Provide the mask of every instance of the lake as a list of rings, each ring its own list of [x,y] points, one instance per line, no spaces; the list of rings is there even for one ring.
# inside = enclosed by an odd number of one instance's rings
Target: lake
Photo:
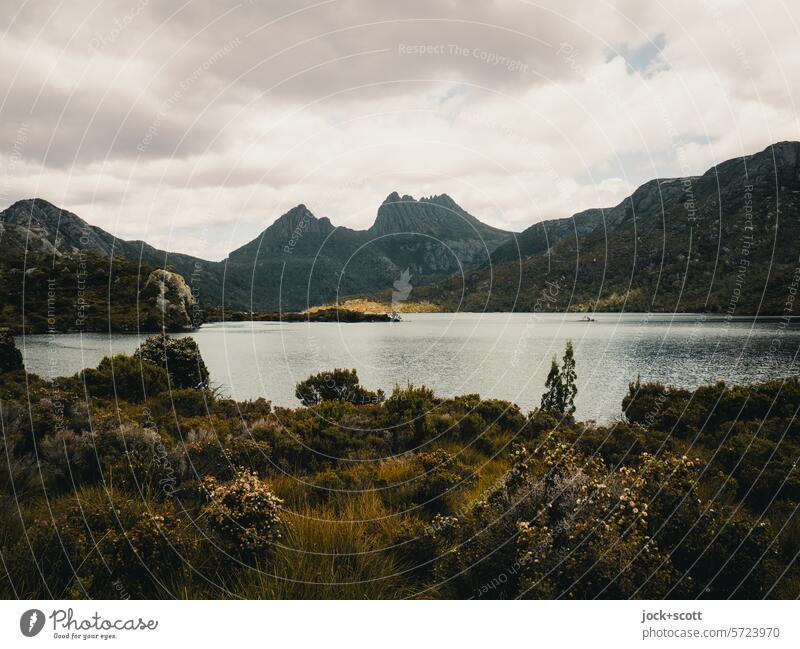
[[[441,395],[474,394],[513,401],[527,411],[538,405],[553,354],[560,358],[568,338],[574,342],[578,378],[577,417],[607,422],[620,414],[620,404],[631,380],[656,381],[690,388],[720,380],[741,384],[797,374],[797,355],[800,348],[800,325],[772,319],[726,318],[720,316],[655,314],[596,314],[596,322],[583,322],[577,314],[407,314],[401,323],[225,323],[205,325],[193,333],[210,372],[212,383],[237,400],[265,397],[277,405],[297,406],[293,385],[313,373],[337,367],[356,368],[362,383],[370,389],[383,388],[388,394],[395,384],[425,384]],[[97,365],[104,355],[133,352],[143,338],[136,335],[66,334],[57,336],[33,335],[16,337],[29,371],[48,377],[73,374],[83,368]]]

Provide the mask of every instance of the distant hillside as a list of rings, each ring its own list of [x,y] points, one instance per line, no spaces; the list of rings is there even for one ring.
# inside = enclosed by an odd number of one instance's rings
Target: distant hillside
[[[222,306],[233,309],[294,311],[335,302],[340,297],[389,290],[407,270],[413,286],[441,279],[464,268],[476,268],[489,261],[490,253],[513,234],[488,226],[461,208],[447,194],[418,200],[392,192],[378,209],[375,224],[366,231],[333,226],[328,218],[317,218],[302,203],[277,219],[255,239],[230,253],[224,262],[210,262],[196,257],[159,250],[143,242],[121,240],[75,215],[38,198],[19,201],[0,214],[0,240],[16,250],[58,258],[81,252],[124,259],[151,268],[164,268],[182,274],[204,306]]]
[[[436,302],[446,308],[473,311],[608,311],[717,312],[735,315],[784,314],[800,284],[799,256],[800,224],[800,142],[781,142],[756,154],[727,161],[699,176],[682,179],[653,180],[642,186],[614,208],[586,210],[569,218],[535,224],[494,251],[489,262],[481,268],[414,290],[411,299]]]
[[[14,256],[3,256],[0,260],[0,328],[10,328],[14,333],[118,332],[132,332],[187,331],[200,324],[201,318],[190,289],[180,275],[161,269],[154,269],[120,258],[104,258],[93,252],[82,256],[75,254],[47,255],[30,252],[25,259]]]
[[[497,246],[511,238],[512,234],[486,225],[460,207],[447,194],[418,200],[392,192],[379,208],[374,225],[368,230],[355,230],[335,226],[326,218],[317,218],[303,205],[297,206],[279,218],[257,238],[231,253],[226,261],[227,273],[241,284],[248,277],[251,287],[244,308],[261,309],[304,309],[312,306],[332,303],[345,296],[369,294],[388,289],[408,270],[414,286],[443,278],[463,268],[476,268],[487,262]]]
[[[0,214],[0,244],[3,254],[0,260],[0,326],[31,333],[82,331],[180,331],[192,329],[198,323],[199,309],[192,291],[181,274],[160,267],[169,254],[143,243],[122,241],[101,229],[90,225],[78,216],[39,199],[18,201]],[[187,270],[195,268],[194,259],[183,255],[169,255],[171,261]]]
[[[124,241],[41,199],[21,201],[0,213],[0,239],[4,250],[58,258],[82,253],[124,260],[148,270],[162,268],[182,275],[203,308],[223,306],[229,310],[298,311],[355,297],[370,297],[381,303],[419,302],[436,304],[445,310],[494,311],[708,311],[736,314],[783,314],[800,284],[797,243],[800,227],[800,142],[781,142],[753,155],[728,161],[697,177],[651,180],[614,208],[584,210],[572,217],[535,224],[518,235],[487,226],[446,195],[417,199],[392,192],[378,208],[374,223],[367,231],[339,227],[300,204],[281,216],[253,240],[230,253],[221,263],[160,250],[140,241]],[[141,287],[148,279],[140,273]]]
[[[203,298],[212,303],[219,303],[222,297],[222,281],[224,266],[221,262],[211,262],[188,255],[160,250],[142,241],[128,241],[117,238],[101,228],[91,225],[76,214],[60,208],[45,200],[37,198],[18,201],[0,213],[0,241],[5,251],[14,250],[16,254],[22,255],[26,249],[29,254],[44,254],[56,258],[82,253],[105,257],[122,258],[149,269],[141,281],[146,282],[150,269],[157,268],[172,270],[183,276],[187,282],[193,282],[198,295],[202,292]]]

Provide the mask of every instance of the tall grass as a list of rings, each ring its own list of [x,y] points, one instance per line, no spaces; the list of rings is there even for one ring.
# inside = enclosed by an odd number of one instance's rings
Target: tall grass
[[[270,558],[251,568],[242,568],[226,575],[217,575],[216,586],[196,584],[194,589],[179,588],[180,597],[221,597],[228,591],[246,599],[391,599],[412,596],[416,590],[407,576],[410,567],[401,564],[392,550],[393,539],[400,530],[401,518],[388,511],[377,494],[368,492],[354,496],[340,495],[336,516],[329,506],[315,508],[309,507],[286,513],[287,536]]]

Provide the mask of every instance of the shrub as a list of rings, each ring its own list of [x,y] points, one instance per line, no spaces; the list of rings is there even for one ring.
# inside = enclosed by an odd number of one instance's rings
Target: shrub
[[[539,598],[648,597],[663,597],[676,574],[668,556],[651,537],[651,519],[640,471],[626,467],[610,472],[602,461],[575,453],[569,446],[553,438],[544,441],[533,454],[518,446],[512,454],[512,469],[499,481],[484,493],[472,508],[461,509],[458,516],[443,520],[430,532],[443,558],[437,564],[435,578],[450,579],[458,593],[489,598],[534,597]]]
[[[283,501],[272,492],[267,482],[261,480],[257,474],[246,469],[238,469],[232,481],[220,482],[212,476],[206,477],[203,482],[207,495],[207,502],[201,510],[210,528],[232,554],[249,556],[269,550],[274,543],[283,537],[283,522],[280,516],[280,510]]]
[[[496,423],[502,428],[515,433],[519,431],[525,424],[525,417],[521,412],[519,406],[506,401],[494,399],[485,399],[479,401],[478,405],[475,407],[475,411],[487,424]]]
[[[121,354],[113,357],[105,357],[100,363],[96,369],[88,369],[81,372],[78,376],[84,383],[90,395],[103,398],[114,398],[126,401],[139,402],[147,398],[165,391],[169,389],[169,379],[165,369],[146,359]]]
[[[326,401],[344,401],[356,404],[380,403],[385,398],[382,389],[375,392],[370,391],[361,386],[355,369],[336,369],[311,376],[296,385],[295,396],[306,406],[314,406]]]
[[[199,439],[192,439],[192,434],[186,445],[186,453],[185,474],[188,479],[195,479],[210,475],[216,479],[230,479],[236,477],[237,467],[246,466],[251,468],[265,470],[270,464],[271,447],[269,443],[242,437],[237,437],[222,441],[212,435]]]
[[[699,432],[716,438],[727,430],[726,423],[760,420],[768,418],[784,418],[791,420],[796,419],[796,405],[800,399],[800,378],[793,377],[747,386],[727,385],[723,382],[699,387],[693,391],[665,386],[658,383],[641,384],[639,380],[629,385],[629,392],[624,399],[622,405],[628,421],[666,432],[684,438],[692,438]]]
[[[22,354],[16,346],[13,336],[8,329],[0,329],[0,372],[10,372],[24,369]]]
[[[415,461],[421,474],[415,492],[415,498],[419,504],[424,504],[429,510],[440,511],[445,508],[445,498],[454,490],[468,486],[474,482],[474,477],[468,468],[454,456],[443,449],[437,449],[430,452],[421,453],[415,457]]]
[[[30,552],[37,561],[50,593],[55,597],[78,598],[82,597],[111,598],[116,594],[114,584],[121,582],[133,597],[153,597],[162,593],[159,584],[171,579],[186,561],[199,566],[202,555],[194,553],[200,543],[191,526],[183,524],[169,502],[156,509],[136,497],[129,497],[113,489],[104,487],[79,491],[53,501],[51,510],[43,509],[27,527],[30,549],[23,543],[18,549],[20,561],[29,561]],[[28,570],[35,571],[35,567],[29,564]]]
[[[45,495],[51,488],[51,476],[32,455],[27,455],[15,457],[9,453],[0,464],[0,492],[5,495],[13,494],[14,501],[23,501],[38,495]],[[4,455],[8,451],[7,447],[0,451]]]
[[[385,409],[391,428],[393,449],[397,451],[410,441],[417,445],[421,444],[426,436],[426,421],[428,413],[436,403],[433,391],[425,386],[416,387],[410,384],[403,388],[396,385],[391,396],[385,404]]]
[[[172,447],[165,443],[161,436],[156,430],[129,422],[123,423],[98,432],[94,436],[98,456],[104,472],[104,481],[118,483],[159,498],[172,495],[178,486],[179,478],[184,471],[183,459]]]
[[[600,597],[621,598],[635,594],[641,597],[663,597],[676,574],[668,556],[651,537],[649,510],[640,473],[626,466],[610,473],[601,460],[586,458],[573,452],[567,444],[556,443],[543,452],[542,457],[546,472],[536,501],[537,511],[533,519],[518,521],[518,553],[516,563],[521,573],[519,594],[525,597],[544,598],[562,597],[584,599]]]
[[[54,433],[43,438],[38,446],[40,459],[52,468],[54,475],[66,489],[74,484],[83,484],[95,482],[100,474],[93,435],[89,433],[79,434],[69,429],[59,429]]]
[[[196,342],[190,337],[176,339],[162,334],[148,338],[135,352],[135,357],[148,361],[164,368],[167,372],[174,386],[178,388],[207,388],[209,383],[209,373],[200,353]]]

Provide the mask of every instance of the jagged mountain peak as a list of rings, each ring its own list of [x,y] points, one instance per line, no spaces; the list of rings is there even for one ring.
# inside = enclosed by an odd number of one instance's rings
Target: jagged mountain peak
[[[276,219],[266,230],[273,228],[280,229],[286,223],[295,224],[301,220],[321,224],[327,224],[333,227],[328,217],[316,217],[313,213],[305,204],[300,203]]]
[[[276,219],[267,229],[276,227],[281,227],[282,224],[290,222],[293,223],[301,219],[307,219],[316,221],[317,217],[307,208],[305,204],[300,203]]]
[[[379,235],[398,234],[416,234],[432,236],[444,240],[469,237],[483,237],[493,243],[495,239],[506,239],[510,233],[488,226],[462,208],[447,194],[434,195],[417,199],[409,195],[401,195],[396,191],[392,191],[378,208],[375,222],[370,229],[371,233]]]
[[[418,199],[408,194],[401,195],[396,191],[392,191],[384,200],[382,204],[405,203],[414,203],[412,204],[427,203],[444,207],[462,209],[449,195],[445,193],[432,195],[428,197],[424,196]]]
[[[424,197],[419,200],[422,202],[426,202],[436,204],[445,207],[455,209],[461,209],[454,199],[445,193],[436,195],[432,195],[429,197]]]
[[[397,191],[392,191],[384,200],[382,204],[393,203],[399,202],[404,200]],[[414,200],[413,197],[407,196],[406,195],[405,200]]]

